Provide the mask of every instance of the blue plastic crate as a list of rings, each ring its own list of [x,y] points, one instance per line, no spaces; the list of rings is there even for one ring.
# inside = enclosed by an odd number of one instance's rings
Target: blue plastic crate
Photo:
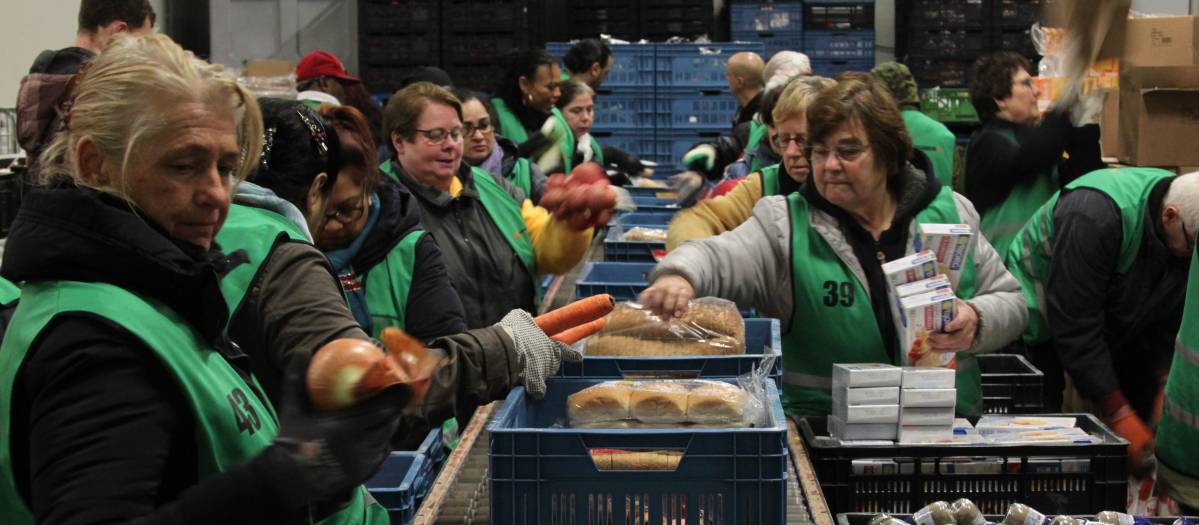
[[[442,439],[443,433],[442,426],[437,424],[429,433],[416,452],[424,457],[431,465],[431,470],[437,471],[448,455],[448,451]]]
[[[550,378],[545,399],[535,400],[526,396],[522,387],[512,391],[488,428],[490,436],[489,469],[491,523],[518,524],[587,523],[586,516],[615,516],[620,523],[664,523],[673,520],[688,523],[727,523],[772,525],[785,523],[788,448],[786,442],[787,425],[774,381],[763,381],[768,400],[767,423],[762,427],[726,429],[586,429],[560,428],[564,422],[567,396],[602,381],[594,379]],[[683,457],[674,471],[599,471],[589,453],[598,449],[682,451]]]
[[[604,241],[603,261],[653,262],[657,260],[654,255],[654,251],[665,252],[665,242],[657,241],[625,240],[621,238],[627,228],[642,227],[666,230],[668,226],[667,221],[658,224],[624,225],[610,225]],[[669,221],[670,217],[663,215],[659,216]]]
[[[763,50],[761,43],[745,43],[716,42],[705,44],[682,43],[678,44],[658,44],[656,50],[656,87],[660,89],[666,87],[710,88],[727,89],[726,67],[728,58],[738,52],[749,51],[761,54]]]
[[[586,264],[580,273],[576,282],[576,297],[581,298],[604,293],[610,294],[618,301],[626,301],[635,300],[640,292],[648,287],[647,276],[656,264],[652,263],[605,262],[594,262]]]
[[[655,76],[655,44],[650,43],[642,44],[608,44],[613,53],[613,65],[606,78],[603,85],[608,88],[619,87],[632,87],[653,88]],[[569,42],[552,42],[546,44],[546,50],[561,61],[571,45]]]
[[[818,76],[833,77],[838,74],[845,71],[854,71],[869,72],[875,65],[873,60],[812,60],[811,63],[813,74]]]
[[[803,34],[804,46],[803,52],[807,54],[811,59],[868,59],[873,60],[875,48],[875,33],[871,31],[850,31],[844,32],[822,31],[808,31]]]
[[[593,138],[602,145],[614,147],[633,154],[640,159],[654,161],[660,163],[665,156],[656,142],[654,129],[646,130],[630,130],[612,131],[598,130],[591,133]]]
[[[598,131],[639,130],[651,130],[668,125],[670,108],[663,103],[659,104],[652,88],[625,88],[616,90],[600,89],[595,98],[594,129]]]
[[[392,518],[392,523],[406,524],[411,523],[418,505],[418,495],[422,490],[426,491],[432,480],[427,469],[427,460],[417,452],[393,452],[378,473],[365,484],[372,497],[384,507]]]
[[[650,197],[673,198],[675,195],[673,191],[668,188],[638,187],[633,186],[622,186],[631,196]]]
[[[765,32],[802,31],[802,19],[803,7],[799,1],[792,3],[740,4],[732,4],[730,14],[730,33],[751,32]],[[734,36],[733,40],[740,40]]]
[[[654,227],[668,225],[675,213],[649,212],[632,212],[618,215],[609,223],[614,226],[618,225],[622,227],[647,226]]]
[[[724,131],[732,129],[732,118],[739,107],[739,102],[725,89],[715,89],[705,90],[676,88],[658,90],[657,95],[660,105],[667,109],[667,128],[674,130]]]
[[[792,32],[734,32],[731,36],[733,40],[759,42],[763,44],[763,58],[767,59],[780,51],[802,51],[804,47],[802,32],[796,31]]]
[[[679,210],[677,202],[672,198],[636,196],[631,198],[637,207],[637,211],[646,212],[659,212],[672,215]]]
[[[770,375],[781,389],[782,374],[782,353],[780,323],[777,319],[755,318],[745,318],[744,322],[745,330],[745,355],[657,357],[597,357],[585,356],[582,363],[563,363],[557,375],[567,377],[602,378],[625,378],[634,379],[640,377],[669,375],[673,377],[703,378],[734,377],[751,372],[756,364],[766,355],[776,356]]]

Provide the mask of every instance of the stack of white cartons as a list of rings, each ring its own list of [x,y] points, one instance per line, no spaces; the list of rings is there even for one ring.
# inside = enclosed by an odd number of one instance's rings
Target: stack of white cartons
[[[899,443],[915,443],[943,441],[952,439],[954,431],[956,397],[955,378],[955,371],[951,369],[931,367],[904,367],[902,372],[899,425],[897,434]]]
[[[870,363],[866,364],[834,364],[832,383],[832,413],[827,420],[830,436],[846,441],[873,440],[895,440],[897,436],[897,423],[900,416],[899,412],[901,369],[892,365]]]

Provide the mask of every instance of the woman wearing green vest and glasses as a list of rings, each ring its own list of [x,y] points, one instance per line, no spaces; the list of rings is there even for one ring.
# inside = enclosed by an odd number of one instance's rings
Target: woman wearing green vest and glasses
[[[520,190],[535,204],[539,203],[547,182],[547,177],[539,166],[520,156],[516,144],[507,138],[496,134],[496,123],[498,119],[490,102],[474,91],[463,89],[455,89],[451,92],[462,102],[463,122],[463,162],[470,166],[482,169],[495,177],[501,177]]]
[[[671,222],[667,239],[667,249],[672,250],[687,240],[709,237],[734,229],[749,219],[756,203],[763,197],[774,195],[787,195],[797,190],[808,178],[808,163],[804,148],[807,141],[805,112],[809,103],[821,91],[836,84],[831,78],[813,77],[799,77],[788,84],[771,110],[777,132],[772,137],[774,148],[782,153],[782,162],[764,168],[745,177],[727,194],[699,202],[696,206],[680,211]]]
[[[80,78],[66,128],[44,154],[46,176],[56,184],[28,195],[9,235],[1,273],[22,285],[22,295],[0,350],[0,517],[4,524],[44,522],[182,522],[387,523],[387,514],[360,486],[383,462],[409,391],[398,387],[346,410],[318,414],[309,408],[304,386],[305,362],[290,368],[279,410],[263,395],[240,349],[225,335],[229,314],[220,281],[246,262],[244,251],[226,256],[213,240],[227,217],[234,184],[254,168],[261,145],[259,108],[249,93],[215,67],[198,60],[162,34],[141,37],[117,36]]]
[[[809,104],[806,112],[811,172],[809,181],[796,193],[765,198],[755,206],[753,219],[722,235],[686,243],[670,253],[651,274],[652,285],[640,295],[641,303],[666,318],[682,314],[693,296],[719,296],[783,321],[784,405],[791,415],[824,415],[830,413],[831,364],[873,362],[904,364],[907,360],[892,319],[888,286],[880,265],[918,251],[914,234],[919,223],[968,223],[977,229],[978,219],[969,202],[910,164],[911,146],[898,110],[890,96],[866,74],[844,75],[837,85],[822,92]],[[981,413],[980,373],[972,354],[996,350],[1019,336],[1027,317],[1018,285],[983,236],[974,236],[973,254],[955,289],[959,299],[957,316],[944,332],[929,337],[934,351],[958,352],[958,413]]]
[[[461,103],[446,89],[420,81],[399,91],[389,100],[384,119],[396,156],[383,170],[396,178],[415,196],[425,228],[432,233],[446,259],[451,280],[465,307],[468,329],[491,325],[515,308],[535,312],[540,292],[536,276],[565,273],[583,258],[591,242],[593,229],[574,230],[567,222],[552,217],[547,209],[537,207],[507,180],[462,163],[463,139]]]
[[[521,156],[532,160],[548,172],[548,168],[557,165],[563,166],[568,174],[573,166],[570,155],[575,149],[575,140],[562,114],[554,105],[559,96],[560,71],[556,60],[544,50],[539,48],[515,52],[510,58],[509,67],[497,90],[497,96],[491,100],[496,112],[497,127],[500,134],[518,144]]]

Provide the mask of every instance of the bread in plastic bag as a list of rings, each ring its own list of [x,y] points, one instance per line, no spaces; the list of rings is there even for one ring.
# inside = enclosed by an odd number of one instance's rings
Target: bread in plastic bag
[[[707,297],[692,300],[685,315],[666,322],[637,303],[629,302],[619,304],[605,319],[605,328],[586,340],[585,351],[588,356],[677,356],[736,355],[745,353],[744,321],[733,302],[718,298]]]
[[[634,388],[630,400],[630,416],[636,420],[648,423],[682,423],[687,422],[687,402],[689,387],[681,382],[665,381],[653,381],[639,384]]]
[[[677,380],[606,381],[575,393],[568,398],[567,412],[571,426],[575,428],[649,429],[660,428],[742,428],[766,423],[766,406],[765,391],[761,384],[773,363],[773,357],[768,357],[770,364],[752,373],[739,377],[736,384],[720,381],[687,379]],[[620,404],[626,391],[629,395],[623,406]],[[623,413],[628,415],[623,418],[618,417]]]
[[[568,397],[567,404],[567,414],[572,424],[627,420],[631,419],[630,412],[630,398],[633,391],[634,382],[628,381],[607,381],[575,393]]]
[[[724,424],[744,421],[748,396],[742,388],[728,383],[713,381],[695,381],[687,392],[687,421],[694,423],[713,424]]]
[[[663,229],[642,227],[631,227],[620,235],[621,240],[628,241],[641,241],[664,242],[667,240],[667,230]]]

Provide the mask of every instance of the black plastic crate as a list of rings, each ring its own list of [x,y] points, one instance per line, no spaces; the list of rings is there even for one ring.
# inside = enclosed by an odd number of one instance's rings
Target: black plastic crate
[[[359,2],[360,26],[365,33],[376,34],[430,34],[435,37],[440,29],[440,8],[437,0],[369,0]]]
[[[948,59],[937,57],[928,57],[913,53],[909,53],[908,58],[904,63],[908,66],[917,82],[918,86],[922,88],[942,87],[949,88],[963,88],[968,87],[971,67],[974,61],[970,59]]]
[[[907,23],[909,27],[942,28],[981,28],[986,26],[991,13],[990,5],[992,0],[908,0],[906,3]]]
[[[1044,374],[1021,355],[1010,354],[981,354],[976,357],[982,376],[982,390],[984,401],[984,412],[990,414],[1038,414],[1044,409],[1042,395],[1044,386]]]
[[[568,33],[571,38],[589,38],[594,37],[598,34],[606,34],[629,41],[639,40],[636,4],[629,5],[600,6],[572,5],[569,9],[569,26]]]
[[[523,1],[494,1],[461,0],[442,3],[445,32],[502,32],[525,31],[528,26],[527,11],[527,3]]]
[[[418,66],[414,65],[376,65],[366,64],[361,67],[361,78],[373,93],[384,93],[391,94],[398,90],[405,75]],[[436,65],[434,61],[426,65]]]
[[[835,3],[805,4],[802,20],[805,31],[851,31],[874,30],[874,3],[848,2],[846,3]]]
[[[912,29],[908,34],[908,52],[929,57],[957,57],[974,58],[988,51],[990,44],[990,33],[983,29]]]
[[[385,65],[402,65],[435,64],[440,60],[440,40],[426,35],[363,35],[360,41],[360,51],[363,62],[368,64]]]
[[[468,65],[493,66],[499,62],[499,56],[514,49],[524,48],[528,42],[526,33],[460,33],[459,34],[445,35],[443,41],[443,66],[464,66]]]
[[[1077,426],[1104,439],[1098,444],[982,445],[842,445],[839,441],[827,437],[827,422],[825,417],[798,418],[797,426],[831,512],[879,512],[912,513],[932,501],[970,498],[986,514],[1004,513],[1011,503],[1020,502],[1028,504],[1047,514],[1091,514],[1098,509],[1125,508],[1127,493],[1127,444],[1090,414],[1066,414],[1077,418]],[[999,473],[973,474],[948,473],[941,463],[948,458],[1003,458]],[[856,473],[853,461],[872,459],[903,461],[905,468],[885,473],[866,473],[868,468],[859,466]],[[1045,458],[1070,459],[1084,472],[1051,472],[1053,464],[1031,461]]]
[[[992,0],[993,9],[992,20],[994,27],[1006,27],[1027,28],[1040,19],[1041,0]]]
[[[1031,38],[1031,32],[1029,28],[1022,29],[1018,28],[1001,29],[997,28],[993,33],[993,49],[999,50],[1013,51],[1026,57],[1035,58],[1039,57]]]
[[[642,0],[639,10],[640,30],[643,37],[653,40],[662,40],[676,36],[693,38],[702,35],[714,36],[715,18],[711,1],[685,0],[662,0],[646,1]]]
[[[484,92],[495,92],[498,83],[502,80],[504,72],[501,67],[494,65],[490,66],[470,65],[458,65],[448,64],[443,68],[453,81],[455,86],[472,89]]]

